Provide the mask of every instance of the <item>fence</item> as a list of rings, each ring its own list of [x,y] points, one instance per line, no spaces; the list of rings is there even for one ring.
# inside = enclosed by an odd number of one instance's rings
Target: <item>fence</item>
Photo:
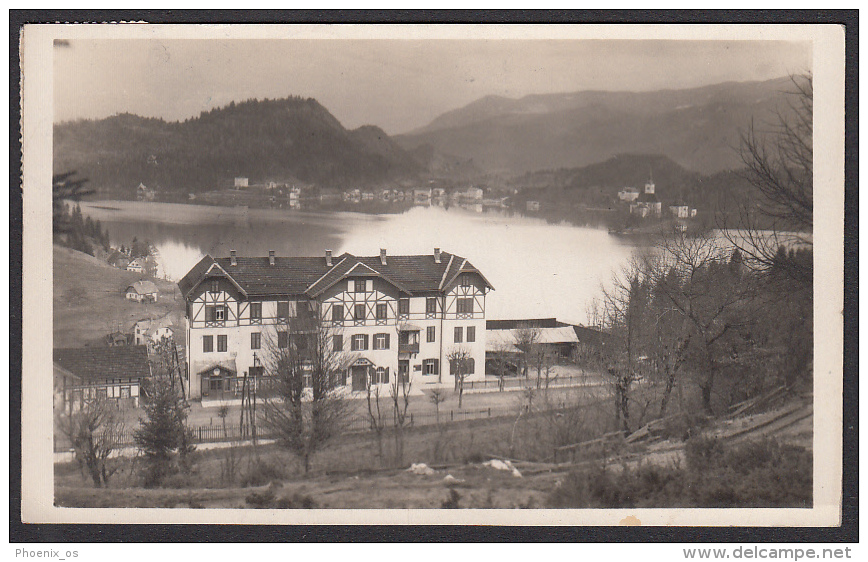
[[[250,425],[219,425],[190,426],[189,428],[193,443],[205,443],[226,442],[252,439]],[[485,408],[470,410],[444,410],[439,413],[439,423],[450,423],[516,415],[516,408]],[[438,417],[436,412],[415,413],[409,412],[406,422],[409,427],[432,425],[438,423]],[[362,433],[371,429],[369,416],[365,414],[351,416],[345,426],[346,433]],[[122,447],[134,445],[134,429],[127,429],[121,433],[119,443]],[[256,431],[257,439],[270,439],[275,437],[274,432],[258,424]],[[55,452],[67,451],[70,447],[65,439],[55,438]],[[387,413],[382,417],[387,428],[392,427],[392,416]]]
[[[536,388],[537,381],[535,376],[530,376],[526,379],[520,376],[503,377],[503,386],[501,387],[501,381],[496,379],[493,380],[487,376],[485,380],[478,381],[470,380],[463,381],[464,391],[478,389],[497,389],[520,388],[531,387]],[[549,378],[548,388],[567,387],[599,383],[599,377],[595,378],[582,373],[575,375],[554,375]],[[543,375],[540,380],[540,389],[546,386],[545,376]]]

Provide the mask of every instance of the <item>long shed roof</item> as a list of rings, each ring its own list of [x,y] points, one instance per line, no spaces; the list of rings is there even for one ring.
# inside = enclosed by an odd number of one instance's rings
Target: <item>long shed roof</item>
[[[150,376],[150,369],[148,361],[148,353],[145,345],[133,346],[68,348],[58,348],[53,351],[53,362],[87,382],[97,382],[111,379],[144,378]]]

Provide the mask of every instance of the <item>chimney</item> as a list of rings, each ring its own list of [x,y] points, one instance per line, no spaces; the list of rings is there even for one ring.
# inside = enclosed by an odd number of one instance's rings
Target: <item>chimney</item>
[[[234,250],[230,250],[230,265],[233,266],[237,266],[237,262],[236,251]]]
[[[380,249],[380,260],[382,265],[384,266],[387,264],[386,259],[386,249]]]
[[[441,253],[440,248],[434,248],[434,260],[437,264],[441,263]]]
[[[326,264],[328,267],[332,267],[332,252],[330,249],[326,249],[328,250],[325,250],[325,256]]]
[[[271,250],[269,250],[269,263],[271,266],[275,265],[275,251]]]

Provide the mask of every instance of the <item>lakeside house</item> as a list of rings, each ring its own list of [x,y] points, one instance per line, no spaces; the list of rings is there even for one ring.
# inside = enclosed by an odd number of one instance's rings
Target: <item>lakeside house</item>
[[[249,187],[249,179],[246,177],[234,177],[234,188],[237,189],[245,188]]]
[[[620,201],[625,202],[633,202],[640,196],[639,190],[633,187],[626,187],[618,192],[618,197]]]
[[[278,257],[271,251],[267,257],[241,257],[232,252],[228,258],[205,257],[177,283],[186,302],[186,354],[189,398],[222,397],[238,392],[245,373],[257,385],[266,375],[264,368],[270,348],[288,347],[289,338],[315,328],[328,333],[333,351],[340,359],[340,384],[352,391],[364,391],[368,383],[388,385],[397,376],[412,383],[414,390],[429,386],[454,386],[454,369],[445,369],[450,352],[460,349],[470,354],[465,366],[468,380],[483,380],[486,343],[485,296],[493,287],[468,259],[436,249],[432,254],[388,256],[385,249],[377,256],[358,257],[348,253],[335,257],[327,250],[323,257]]]
[[[125,295],[128,300],[133,300],[137,302],[156,302],[158,299],[158,290],[156,286],[152,281],[146,280],[140,280],[127,287],[125,291]]]
[[[526,202],[526,210],[529,211],[539,211],[540,209],[540,202],[535,200],[530,200]]]
[[[645,184],[643,193],[630,205],[630,210],[631,214],[636,214],[643,218],[652,215],[660,218],[662,211],[662,202],[657,198],[655,185],[650,178],[649,181]]]
[[[54,376],[54,405],[65,411],[76,411],[85,400],[100,398],[114,400],[121,406],[137,406],[142,380],[151,375],[146,346],[117,346],[113,347],[60,348],[53,350]]]
[[[119,269],[127,269],[130,261],[129,257],[125,254],[116,249],[112,249],[111,253],[109,255],[106,259],[108,264]]]
[[[153,189],[149,188],[142,183],[137,186],[136,194],[137,192],[137,200],[142,201],[151,201],[155,199],[156,191]]]

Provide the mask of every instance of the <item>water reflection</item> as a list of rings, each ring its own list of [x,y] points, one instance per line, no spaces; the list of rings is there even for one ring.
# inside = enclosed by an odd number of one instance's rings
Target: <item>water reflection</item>
[[[585,323],[587,304],[617,269],[629,259],[636,241],[625,241],[611,236],[603,230],[548,223],[540,219],[469,210],[456,207],[414,207],[399,215],[369,215],[354,213],[309,213],[262,209],[242,209],[156,203],[120,202],[82,203],[83,212],[99,220],[109,231],[113,245],[129,244],[134,237],[151,241],[157,248],[168,278],[177,280],[203,255],[226,256],[231,248],[241,255],[266,255],[270,249],[287,256],[322,255],[326,247],[338,254],[346,251],[359,255],[376,255],[382,247],[390,254],[412,254],[431,253],[435,247],[464,256],[483,272],[496,289],[488,298],[488,318],[557,317],[564,320]]]

